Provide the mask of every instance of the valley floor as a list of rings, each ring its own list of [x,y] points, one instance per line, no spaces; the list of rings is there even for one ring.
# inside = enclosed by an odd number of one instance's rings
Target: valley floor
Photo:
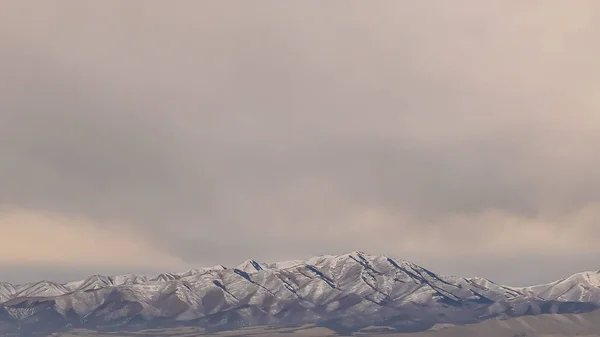
[[[385,337],[519,337],[560,337],[567,336],[590,337],[600,337],[600,310],[591,313],[579,314],[528,316],[503,320],[494,319],[475,324],[459,326],[443,325],[436,326],[428,331],[417,333],[407,333],[403,334],[383,331],[386,328],[378,327],[367,328],[353,335],[358,336]],[[167,329],[147,330],[135,332],[111,333],[101,333],[84,330],[65,333],[54,333],[51,337],[193,337],[200,336],[233,337],[320,337],[338,336],[334,332],[325,328],[310,326],[291,328],[278,328],[258,327],[207,334],[203,329],[194,327],[187,327]]]

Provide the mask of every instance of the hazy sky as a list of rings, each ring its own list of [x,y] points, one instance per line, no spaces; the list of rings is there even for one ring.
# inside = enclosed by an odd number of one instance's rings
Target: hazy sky
[[[579,271],[600,269],[600,25],[600,1],[533,0],[247,1],[36,1],[12,0],[0,5],[0,279],[16,282],[76,278],[96,273],[175,271],[218,264],[233,266],[248,258],[269,262],[359,250],[407,259],[441,273],[485,277],[515,285],[549,281]]]

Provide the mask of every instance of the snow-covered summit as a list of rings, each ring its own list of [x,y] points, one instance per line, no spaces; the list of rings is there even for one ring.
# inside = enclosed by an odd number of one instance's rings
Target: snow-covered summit
[[[600,271],[587,271],[572,275],[564,279],[547,284],[539,285],[529,287],[519,288],[523,293],[532,296],[536,296],[543,299],[550,300],[584,302],[600,302]]]

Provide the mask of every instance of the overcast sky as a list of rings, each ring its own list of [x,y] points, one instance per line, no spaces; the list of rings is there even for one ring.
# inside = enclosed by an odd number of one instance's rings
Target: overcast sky
[[[358,250],[410,260],[442,274],[488,277],[502,283],[521,285],[550,281],[583,270],[600,270],[600,42],[600,2],[595,0],[311,1],[109,1],[35,1],[13,0],[0,5],[0,281],[27,282],[42,279],[63,280],[101,273],[177,271],[218,264],[234,266],[248,258],[269,262]]]

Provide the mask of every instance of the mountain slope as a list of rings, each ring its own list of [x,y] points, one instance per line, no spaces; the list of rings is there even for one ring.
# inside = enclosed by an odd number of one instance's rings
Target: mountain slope
[[[592,311],[600,304],[600,289],[594,275],[583,274],[547,285],[525,288],[509,288],[482,278],[445,277],[409,262],[386,257],[354,252],[345,255],[315,257],[308,260],[267,264],[249,260],[232,269],[220,266],[192,270],[184,273],[166,273],[151,277],[132,275],[110,277],[95,275],[83,280],[62,285],[46,281],[25,285],[0,284],[0,331],[55,331],[77,327],[101,330],[132,329],[161,326],[198,325],[214,330],[233,329],[246,326],[263,325],[283,326],[315,323],[346,334],[369,325],[390,325],[400,331],[421,331],[439,323],[465,324],[496,317]]]
[[[600,271],[594,272],[586,272],[575,274],[567,278],[548,284],[522,288],[518,290],[529,295],[537,296],[546,300],[572,301],[579,302],[600,302]]]

